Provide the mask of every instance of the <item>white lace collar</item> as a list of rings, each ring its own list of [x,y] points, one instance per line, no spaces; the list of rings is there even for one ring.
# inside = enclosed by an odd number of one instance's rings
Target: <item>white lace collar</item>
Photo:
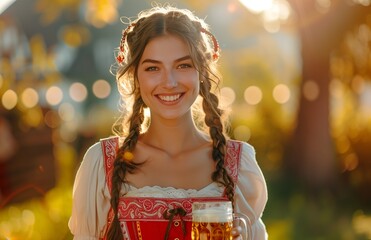
[[[221,196],[224,188],[219,186],[214,182],[199,190],[191,189],[180,189],[172,187],[148,186],[146,186],[141,188],[137,188],[133,186],[129,185],[129,192],[124,196],[129,197],[147,197],[170,198],[178,198],[201,197],[212,197]]]

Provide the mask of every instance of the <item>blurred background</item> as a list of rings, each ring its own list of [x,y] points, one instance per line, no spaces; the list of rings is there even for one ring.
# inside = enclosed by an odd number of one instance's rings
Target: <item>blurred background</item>
[[[271,240],[281,239],[332,239],[336,240],[371,239],[371,0],[174,0],[156,2],[162,4],[168,2],[175,6],[189,8],[209,23],[222,48],[220,67],[223,78],[222,96],[226,105],[232,108],[230,132],[231,137],[251,143],[256,149],[258,162],[264,173],[268,184],[269,198],[263,217]],[[72,239],[67,224],[71,211],[71,194],[75,173],[87,148],[101,138],[111,135],[111,127],[118,115],[119,100],[114,77],[108,70],[114,61],[114,49],[118,46],[122,29],[127,26],[119,21],[122,16],[135,17],[140,11],[151,7],[153,1],[139,0],[0,0],[0,239]]]

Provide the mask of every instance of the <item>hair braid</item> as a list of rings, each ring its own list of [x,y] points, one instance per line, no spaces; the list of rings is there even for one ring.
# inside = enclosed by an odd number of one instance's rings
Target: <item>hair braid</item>
[[[129,120],[130,122],[129,134],[125,139],[123,144],[118,151],[114,164],[114,167],[112,177],[112,183],[111,198],[110,203],[114,214],[114,218],[108,230],[107,235],[107,239],[121,240],[123,238],[120,225],[118,218],[118,207],[122,183],[125,183],[125,178],[126,172],[131,173],[135,171],[140,164],[132,162],[124,158],[124,154],[127,152],[131,152],[133,151],[138,140],[141,128],[144,118],[144,114],[143,110],[144,104],[142,98],[139,97],[133,104],[133,109],[132,114]]]
[[[234,183],[232,179],[226,170],[224,166],[224,162],[226,145],[226,138],[223,132],[223,125],[221,119],[223,112],[218,106],[219,102],[218,98],[215,94],[211,92],[210,80],[205,77],[205,79],[201,85],[200,92],[203,99],[202,105],[205,113],[205,122],[209,129],[210,136],[213,141],[213,145],[212,156],[216,164],[216,169],[212,175],[212,180],[221,184],[225,187],[226,194],[229,200],[234,204]]]

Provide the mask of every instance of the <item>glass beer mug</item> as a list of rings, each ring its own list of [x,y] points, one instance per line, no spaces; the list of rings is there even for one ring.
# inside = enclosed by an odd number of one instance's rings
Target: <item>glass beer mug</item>
[[[242,235],[244,240],[251,240],[251,229],[250,222],[247,216],[241,215],[243,214],[233,213],[232,205],[230,201],[216,201],[214,202],[194,202],[192,205],[192,232],[191,234],[192,240],[232,240],[231,231],[233,227],[233,222],[237,223],[237,225],[241,226],[243,230]]]

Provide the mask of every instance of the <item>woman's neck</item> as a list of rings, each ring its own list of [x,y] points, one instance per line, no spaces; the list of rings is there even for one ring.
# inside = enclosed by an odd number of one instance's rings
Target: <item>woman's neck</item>
[[[182,119],[178,120],[165,120],[167,121],[162,120],[152,121],[148,129],[145,133],[141,135],[140,140],[143,143],[151,146],[165,151],[171,155],[176,155],[180,153],[188,150],[193,149],[210,142],[209,137],[204,133],[197,129],[192,119]]]

